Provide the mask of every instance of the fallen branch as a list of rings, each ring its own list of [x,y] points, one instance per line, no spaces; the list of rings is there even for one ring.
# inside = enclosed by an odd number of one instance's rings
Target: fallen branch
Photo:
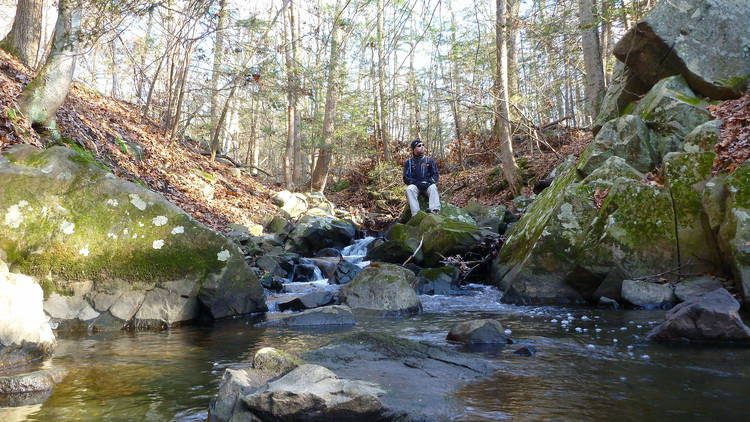
[[[423,244],[424,237],[423,235],[418,246],[415,250],[413,254],[405,261],[401,264],[403,266],[410,262],[416,255],[419,251],[421,248]]]

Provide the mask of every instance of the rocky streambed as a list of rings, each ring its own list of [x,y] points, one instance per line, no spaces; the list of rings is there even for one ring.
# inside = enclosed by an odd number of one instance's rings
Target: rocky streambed
[[[201,326],[178,327],[165,332],[112,332],[77,338],[61,337],[50,363],[69,372],[44,403],[10,408],[0,403],[0,419],[5,421],[94,420],[163,420],[194,421],[207,419],[209,401],[216,395],[224,370],[248,367],[259,348],[272,347],[300,356],[340,337],[361,334],[394,335],[416,341],[425,341],[459,352],[468,352],[497,369],[489,376],[469,382],[439,404],[449,417],[464,421],[565,419],[570,420],[599,420],[617,415],[619,420],[663,420],[668,417],[695,420],[746,420],[750,415],[747,392],[750,379],[750,349],[733,347],[668,346],[646,341],[645,336],[652,327],[663,320],[664,311],[597,310],[559,307],[523,307],[499,304],[497,289],[472,285],[472,296],[420,296],[425,311],[418,315],[394,320],[357,314],[357,326],[333,330],[254,327],[258,319],[238,318]],[[445,342],[446,334],[455,323],[481,317],[497,318],[516,342],[502,349],[472,350]],[[426,391],[440,387],[429,374],[423,371],[418,381]],[[421,402],[420,391],[414,391],[409,399],[413,407],[429,408],[437,403]],[[534,357],[517,355],[512,352],[527,345],[537,349]],[[369,383],[383,380],[364,378]]]

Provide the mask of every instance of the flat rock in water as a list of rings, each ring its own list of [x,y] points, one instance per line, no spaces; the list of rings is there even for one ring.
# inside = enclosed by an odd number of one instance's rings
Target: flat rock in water
[[[743,323],[738,313],[740,305],[729,292],[721,288],[700,296],[695,297],[677,305],[666,314],[664,322],[656,327],[648,334],[648,339],[656,341],[723,342],[735,342],[750,343],[750,328]]]
[[[376,383],[341,378],[327,368],[317,365],[306,364],[298,367],[282,377],[270,382],[252,393],[244,396],[242,400],[250,411],[262,420],[307,421],[332,421],[350,422],[383,420],[385,410],[378,397],[385,393]]]
[[[319,349],[303,355],[303,359],[307,362],[325,366],[341,378],[367,380],[378,384],[386,391],[379,399],[385,409],[385,420],[424,421],[442,421],[453,420],[463,412],[463,407],[452,398],[452,393],[465,384],[491,374],[496,368],[481,358],[433,345],[381,334],[367,333],[353,333],[339,338]]]
[[[331,304],[334,300],[332,292],[326,291],[316,291],[297,298],[292,299],[286,302],[278,303],[278,310],[283,311],[289,310],[298,311],[316,308]]]
[[[349,307],[341,305],[330,306],[312,309],[295,314],[267,321],[257,324],[259,326],[309,327],[314,326],[329,326],[352,325],[357,324]]]

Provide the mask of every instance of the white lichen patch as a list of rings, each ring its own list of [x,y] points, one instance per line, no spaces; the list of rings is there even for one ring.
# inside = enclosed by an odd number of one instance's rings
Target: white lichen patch
[[[217,259],[220,261],[226,261],[228,260],[230,256],[230,252],[227,250],[221,250],[217,255]]]
[[[135,232],[132,236],[133,239],[137,239],[138,236]]]
[[[123,235],[127,235],[129,232],[130,231],[126,228],[124,229],[123,230]]]
[[[109,232],[111,233],[107,233],[107,237],[111,239],[117,239],[118,236],[116,234]]]
[[[111,199],[113,198],[109,199],[105,202],[108,205],[113,207],[117,207],[119,203],[118,203],[117,199]]]
[[[177,226],[172,229],[171,234],[180,234],[184,233],[184,227],[182,226]]]
[[[131,194],[129,195],[131,204],[141,211],[145,210],[147,206],[146,202],[138,195],[136,194]]]
[[[164,240],[158,239],[160,240],[157,240],[153,241],[152,246],[155,249],[161,249],[164,245]]]
[[[4,224],[9,226],[12,228],[18,228],[23,221],[23,215],[21,212],[21,207],[17,204],[9,207],[5,215],[4,220]]]
[[[83,256],[88,256],[89,254],[89,252],[88,245],[85,246],[79,250],[79,254]]]
[[[26,200],[22,200],[17,204],[19,208],[22,208],[28,206],[29,204]]]
[[[139,227],[144,227],[144,224],[143,223],[139,221],[138,223]]]
[[[162,215],[155,217],[152,219],[152,223],[153,225],[158,227],[167,224],[168,220],[169,219],[165,216],[160,216]]]
[[[75,224],[71,222],[65,221],[64,220],[61,224],[60,228],[63,233],[69,235],[73,233],[74,232]]]
[[[569,203],[563,203],[560,208],[560,213],[558,217],[564,229],[575,230],[580,229],[576,216],[573,213],[573,206]]]

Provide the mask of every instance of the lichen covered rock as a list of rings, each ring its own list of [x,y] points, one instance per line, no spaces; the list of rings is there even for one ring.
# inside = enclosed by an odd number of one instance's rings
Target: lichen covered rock
[[[133,300],[140,301],[128,320],[118,319],[101,327],[121,327],[136,322],[132,319],[146,303],[162,307],[164,297],[174,294],[184,295],[194,303],[201,302],[211,317],[217,318],[265,309],[262,288],[235,244],[204,226],[159,195],[134,184],[114,177],[68,148],[58,146],[42,151],[27,145],[16,145],[5,151],[0,159],[0,246],[14,270],[38,276],[48,298],[54,295],[76,296],[71,285],[78,282],[92,282],[91,288],[79,296],[100,314],[114,306],[118,309],[128,308]],[[142,320],[158,319],[166,325],[196,318],[198,306],[193,306],[194,311],[185,312],[174,320],[149,313]],[[117,296],[113,303],[97,308],[92,299],[100,293]],[[94,315],[80,302],[83,317]],[[132,290],[145,293],[141,298],[125,292]]]

